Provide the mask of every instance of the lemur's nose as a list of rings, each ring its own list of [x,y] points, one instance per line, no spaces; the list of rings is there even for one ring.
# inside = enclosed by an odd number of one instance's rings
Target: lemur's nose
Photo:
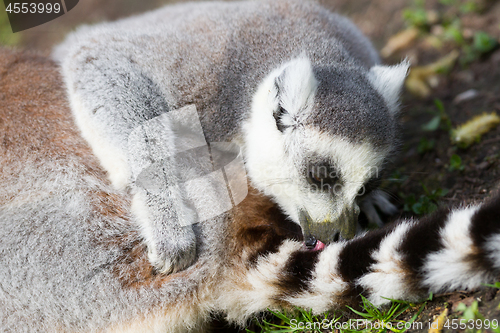
[[[316,245],[317,241],[317,239],[316,238],[312,236],[308,236],[305,240],[304,245],[309,249],[314,249]]]
[[[320,251],[324,249],[325,248],[325,244],[320,241],[313,236],[309,236],[305,239],[304,244],[304,245],[308,251]]]

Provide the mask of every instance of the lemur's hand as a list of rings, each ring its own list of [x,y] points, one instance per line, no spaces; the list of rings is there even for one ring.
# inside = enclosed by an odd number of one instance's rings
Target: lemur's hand
[[[188,267],[194,262],[196,255],[196,238],[191,225],[196,222],[196,214],[192,209],[185,205],[179,206],[175,204],[179,202],[174,196],[173,191],[166,190],[160,193],[153,193],[141,190],[134,195],[132,210],[140,225],[142,232],[148,251],[148,258],[150,262],[160,273],[169,274],[183,270]]]
[[[381,219],[378,211],[386,215],[392,215],[396,214],[398,210],[396,206],[391,203],[388,199],[388,195],[384,192],[380,190],[375,190],[360,202],[360,208],[366,216],[369,222],[377,225],[381,227],[385,224]]]
[[[175,273],[183,270],[189,267],[196,259],[196,241],[194,233],[191,226],[185,226],[171,232],[171,239],[155,239],[152,243],[148,243],[148,258],[150,262],[160,273],[167,274]]]

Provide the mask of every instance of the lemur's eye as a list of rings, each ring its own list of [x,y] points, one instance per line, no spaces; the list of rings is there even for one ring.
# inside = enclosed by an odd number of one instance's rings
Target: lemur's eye
[[[328,165],[316,165],[311,167],[308,171],[307,177],[307,181],[316,188],[320,189],[324,191],[331,191],[336,184],[338,183],[339,179],[336,169]]]
[[[308,176],[307,179],[310,184],[312,184],[320,186],[323,180],[324,179],[317,174],[316,174],[312,171],[310,171]]]
[[[286,113],[286,111],[280,104],[276,112],[273,114],[276,124],[278,130],[283,133],[286,127],[286,126],[283,125],[281,119],[282,115]]]

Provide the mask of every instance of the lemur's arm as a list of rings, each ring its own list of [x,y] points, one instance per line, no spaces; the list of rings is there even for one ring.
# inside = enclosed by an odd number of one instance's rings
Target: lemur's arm
[[[132,59],[130,45],[118,41],[110,44],[87,41],[90,45],[80,45],[77,51],[72,50],[61,65],[68,89],[69,98],[77,125],[108,173],[110,179],[116,188],[131,190],[134,196],[132,209],[148,248],[150,262],[163,273],[170,273],[183,269],[192,263],[195,257],[195,236],[191,227],[196,220],[196,213],[186,205],[184,195],[178,181],[175,157],[177,142],[169,118],[163,115],[170,110],[160,90],[142,69]],[[150,188],[143,179],[150,179],[156,189]]]
[[[373,231],[350,241],[330,244],[322,251],[313,252],[304,250],[301,243],[293,240],[286,240],[273,248],[272,243],[276,241],[276,237],[267,237],[268,244],[260,248],[261,256],[241,256],[247,268],[229,278],[230,291],[222,294],[219,304],[224,304],[230,320],[241,322],[252,314],[270,307],[295,306],[311,309],[318,313],[347,304],[352,304],[361,293],[377,306],[389,302],[387,298],[413,301],[427,297],[430,292],[436,293],[458,290],[478,288],[484,283],[492,283],[500,272],[500,195],[494,199],[481,205],[451,210],[443,210],[421,220],[404,220],[396,225]],[[231,282],[231,278],[240,280],[238,284]]]

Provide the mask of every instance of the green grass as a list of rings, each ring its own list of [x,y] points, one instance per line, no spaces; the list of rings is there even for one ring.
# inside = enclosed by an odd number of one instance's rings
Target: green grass
[[[410,26],[415,27],[422,31],[426,33],[429,31],[430,25],[429,21],[428,14],[425,8],[425,1],[421,0],[414,0],[410,6],[403,10],[403,19],[409,27]]]
[[[456,154],[453,154],[450,159],[450,162],[449,171],[463,171],[464,169],[464,165],[462,164],[462,160],[460,156]]]
[[[435,146],[436,142],[434,139],[432,139],[428,140],[427,138],[423,137],[419,142],[419,144],[417,148],[418,153],[421,154],[425,154],[425,153],[433,150]]]
[[[427,131],[435,131],[439,129],[444,130],[449,132],[452,128],[452,126],[450,118],[446,112],[443,102],[439,99],[435,99],[434,104],[435,108],[429,111],[434,116],[430,121],[422,126],[422,130]]]
[[[424,193],[418,196],[411,194],[407,195],[402,192],[398,194],[404,199],[404,211],[413,213],[417,215],[424,215],[432,213],[438,209],[438,203],[439,199],[447,194],[449,190],[440,188],[432,189],[432,190],[423,184],[421,184]]]
[[[335,330],[345,333],[364,332],[405,332],[414,322],[418,317],[427,303],[425,302],[418,306],[418,311],[407,321],[399,319],[406,311],[417,307],[413,304],[408,302],[396,300],[391,300],[391,305],[387,307],[378,308],[361,295],[362,302],[361,309],[357,310],[347,307],[343,310],[343,314],[337,316],[336,312],[330,314],[327,312],[317,316],[313,315],[311,310],[306,310],[298,308],[291,312],[283,311],[270,311],[272,318],[265,320],[256,320],[255,322],[262,333],[309,332],[313,333],[320,332],[329,332]],[[248,329],[247,333],[257,333]]]
[[[278,333],[279,332],[302,332],[305,330],[312,332],[323,332],[322,328],[331,323],[333,324],[338,321],[340,317],[336,318],[333,314],[330,319],[329,311],[319,316],[313,315],[311,310],[308,311],[297,307],[293,312],[281,311],[277,311],[267,310],[272,314],[272,318],[269,321],[264,319],[255,321],[256,325],[262,330],[258,332]],[[247,332],[252,333],[256,333],[248,329]]]
[[[449,320],[445,324],[444,328],[448,329],[452,329],[456,330],[458,328],[465,329],[465,332],[470,333],[479,333],[485,332],[485,330],[491,331],[496,333],[500,333],[500,328],[498,320],[493,321],[485,318],[479,311],[479,305],[478,301],[474,301],[470,306],[466,306],[464,303],[460,303],[456,310],[462,312],[462,315],[458,318],[454,320],[453,319]]]
[[[456,48],[460,50],[459,63],[464,67],[478,60],[485,55],[500,47],[498,39],[483,31],[476,31],[472,37],[465,37],[463,32],[462,21],[463,16],[473,14],[479,14],[485,10],[484,3],[474,0],[440,0],[441,7],[436,11],[428,11],[425,6],[425,1],[419,0],[414,0],[407,8],[403,10],[403,19],[408,27],[415,27],[421,31],[421,37],[425,37],[429,35],[432,26],[440,25],[444,32],[439,38],[444,42],[450,42],[455,44]]]
[[[270,318],[263,320],[255,319],[255,323],[259,329],[257,332],[247,329],[248,333],[289,333],[301,332],[320,333],[325,332],[354,333],[401,333],[411,329],[415,331],[427,331],[431,324],[417,321],[428,302],[433,300],[432,292],[428,299],[418,304],[397,300],[390,299],[391,305],[378,308],[361,295],[362,302],[360,310],[347,307],[340,310],[343,314],[331,313],[327,312],[320,315],[313,315],[311,310],[296,308],[292,311],[269,311]],[[460,303],[455,313],[445,317],[444,329],[449,330],[465,329],[466,333],[476,333],[491,332],[500,333],[500,325],[497,319],[488,319],[480,313],[478,301],[474,301],[470,306]],[[500,289],[500,281],[486,286]]]

